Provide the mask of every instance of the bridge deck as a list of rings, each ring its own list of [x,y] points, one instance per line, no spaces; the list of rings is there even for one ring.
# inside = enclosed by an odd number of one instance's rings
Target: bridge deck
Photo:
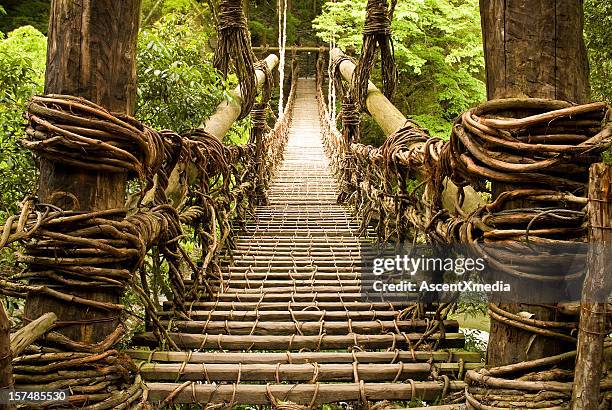
[[[270,204],[257,209],[255,216],[237,238],[233,260],[223,261],[223,280],[211,282],[216,292],[214,300],[192,302],[191,321],[171,320],[171,312],[162,312],[161,317],[173,330],[172,337],[185,352],[151,352],[139,350],[129,352],[134,359],[149,362],[141,366],[141,374],[148,384],[150,401],[160,402],[173,393],[173,403],[267,404],[276,400],[315,406],[339,401],[435,399],[441,395],[445,382],[431,379],[433,365],[441,375],[451,375],[481,366],[478,353],[411,350],[411,346],[432,328],[432,321],[407,319],[402,315],[409,306],[362,302],[360,292],[361,245],[366,241],[356,235],[359,224],[346,208],[336,204],[337,187],[323,149],[314,79],[300,79],[298,85],[295,113],[283,162],[269,191]],[[446,336],[439,341],[442,347],[463,347],[463,338],[455,321],[446,321]],[[136,344],[154,346],[156,341],[150,332],[135,336]],[[463,389],[461,382],[450,382],[449,391]],[[428,340],[436,340],[440,336],[434,332]]]

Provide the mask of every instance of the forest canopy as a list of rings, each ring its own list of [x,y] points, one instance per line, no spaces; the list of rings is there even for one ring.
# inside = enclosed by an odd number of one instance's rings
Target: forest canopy
[[[478,0],[399,0],[392,29],[400,78],[394,102],[402,112],[429,129],[432,134],[447,137],[452,122],[461,112],[485,98],[484,67]],[[137,116],[146,123],[159,129],[168,128],[182,130],[200,125],[235,84],[235,78],[224,81],[212,66],[212,53],[216,35],[213,23],[216,0],[143,0],[138,48],[138,89]],[[30,155],[16,143],[24,132],[23,110],[30,96],[43,92],[49,0],[3,0],[0,6],[0,184],[2,211],[16,211],[15,203],[32,191],[36,168]],[[288,44],[313,45],[329,44],[331,40],[354,56],[360,53],[366,0],[346,0],[314,1],[291,1],[287,17]],[[612,100],[612,50],[612,3],[595,0],[585,0],[585,39],[589,52],[593,99]],[[275,45],[277,41],[277,2],[270,0],[250,0],[247,5],[253,45]],[[372,121],[366,121],[364,126],[365,142],[380,144],[382,135]],[[248,123],[243,121],[236,126],[228,138],[242,142],[248,133]]]

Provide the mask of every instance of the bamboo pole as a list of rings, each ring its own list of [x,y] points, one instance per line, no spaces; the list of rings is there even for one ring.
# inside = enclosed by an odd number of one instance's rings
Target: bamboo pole
[[[219,104],[214,114],[209,119],[204,122],[204,130],[220,139],[224,137],[238,117],[239,117],[243,100],[239,85],[230,94],[231,98],[224,101]],[[279,60],[276,55],[270,54],[264,61],[271,71],[278,65]],[[257,88],[262,85],[265,79],[265,73],[261,70],[255,70]]]
[[[222,140],[240,115],[243,100],[240,85],[229,93],[229,98],[221,102],[218,106],[215,112],[202,126],[205,131]],[[173,170],[169,178],[166,194],[175,207],[179,206],[182,202],[187,190],[187,186],[181,181],[181,176],[187,171],[191,180],[196,171],[189,172],[186,164],[179,164]],[[279,62],[277,55],[271,54],[263,60],[271,71]],[[255,69],[256,86],[261,87],[265,79],[265,74],[263,70]],[[153,187],[144,198],[143,203],[149,203],[154,198],[155,187]]]
[[[387,136],[391,135],[406,125],[411,123],[384,95],[372,82],[369,82],[366,102],[366,106],[370,114]],[[484,198],[470,187],[464,188],[464,201],[462,209],[468,213],[485,204]],[[442,198],[443,206],[447,209],[454,210],[458,189],[456,185],[446,178],[443,183],[444,189]],[[345,81],[351,81],[355,68],[355,64],[349,60],[345,60],[339,65],[339,69]],[[334,61],[346,56],[339,48],[331,49],[330,58]]]
[[[600,382],[604,361],[604,341],[609,332],[607,328],[607,301],[612,289],[612,167],[602,163],[592,165],[590,169],[589,192],[589,237],[588,266],[582,290],[581,307],[576,364],[571,404],[571,410],[595,410],[599,408],[600,394]]]

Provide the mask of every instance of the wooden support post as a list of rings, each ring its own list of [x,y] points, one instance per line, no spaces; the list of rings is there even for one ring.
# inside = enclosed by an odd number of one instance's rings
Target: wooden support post
[[[599,163],[591,166],[590,170],[589,191],[589,239],[588,268],[582,291],[581,308],[576,365],[571,405],[571,410],[595,410],[599,408],[600,388],[600,382],[604,361],[604,340],[607,334],[607,301],[612,288],[612,167],[605,164]]]
[[[488,99],[516,97],[546,98],[566,100],[578,103],[587,102],[589,96],[587,55],[583,39],[583,23],[582,0],[535,0],[527,2],[516,0],[480,0],[480,7],[486,65]],[[500,366],[557,354],[564,351],[564,346],[556,340],[539,337],[532,341],[533,334],[492,320],[487,363],[491,366]],[[550,320],[557,318],[555,309],[538,306],[514,305],[503,304],[503,308],[513,313],[524,310],[534,314],[533,319]],[[526,292],[530,294],[549,291],[544,284],[539,289],[532,284],[526,285],[523,281],[523,290],[518,286],[513,286],[514,292]],[[494,195],[516,187],[500,184],[493,184]],[[521,207],[518,202],[512,207]]]
[[[13,356],[10,344],[10,323],[4,308],[4,304],[0,301],[0,389],[10,389],[13,385],[12,367],[11,363]],[[15,406],[0,403],[0,410],[11,410],[15,408]]]
[[[66,94],[84,97],[112,111],[133,114],[136,95],[136,68],[135,59],[140,10],[140,0],[101,0],[91,1],[53,0],[51,4],[45,89],[45,93]],[[41,159],[38,196],[43,203],[50,203],[66,209],[92,211],[124,207],[127,175],[91,172]],[[54,312],[61,321],[80,321],[74,325],[63,327],[60,331],[70,338],[83,342],[93,343],[101,341],[119,325],[119,318],[109,318],[107,313],[96,310],[85,309],[79,305],[71,305],[43,295],[30,295],[26,301],[25,316],[32,320],[48,312]],[[122,295],[100,289],[94,289],[90,291],[76,291],[68,289],[70,293],[93,300],[116,303]]]
[[[391,135],[406,125],[410,123],[406,118],[384,95],[372,82],[369,82],[366,102],[366,106],[370,114],[387,136]],[[477,193],[470,187],[466,187],[464,190],[465,197],[463,206],[463,210],[469,213],[485,203],[483,197]],[[445,179],[444,184],[444,191],[442,201],[445,208],[453,211],[458,188],[452,181]],[[347,81],[351,81],[355,68],[355,64],[349,60],[345,60],[338,66],[343,77]],[[330,51],[330,59],[337,60],[345,55],[340,49],[336,48]],[[416,143],[415,145],[420,144],[424,143]]]

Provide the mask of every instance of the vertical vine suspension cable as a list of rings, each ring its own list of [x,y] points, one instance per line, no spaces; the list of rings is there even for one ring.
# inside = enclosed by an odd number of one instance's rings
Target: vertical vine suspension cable
[[[363,42],[361,56],[355,69],[352,81],[353,92],[360,109],[364,109],[366,105],[366,98],[369,78],[374,67],[377,51],[380,50],[381,64],[382,90],[385,96],[391,98],[396,87],[398,74],[395,62],[393,43],[391,35],[391,22],[397,1],[392,0],[390,8],[387,0],[368,0],[363,35]]]
[[[329,115],[329,119],[335,123],[337,119],[336,104],[336,85],[334,79],[331,75],[333,62],[331,58],[329,60],[328,72],[330,73],[328,87],[328,99]],[[330,53],[336,46],[336,34],[335,25],[332,27],[332,31],[329,43],[329,47]],[[332,1],[335,3],[335,0]]]
[[[218,44],[214,59],[214,66],[226,77],[232,67],[238,78],[243,99],[241,113],[239,119],[245,118],[251,110],[255,102],[257,90],[254,72],[255,57],[252,51],[250,34],[247,19],[242,6],[242,0],[221,0],[218,15]]]
[[[278,0],[278,31],[279,53],[280,59],[278,68],[280,75],[279,93],[278,118],[283,117],[284,105],[284,71],[285,65],[286,43],[287,21],[287,0]]]

